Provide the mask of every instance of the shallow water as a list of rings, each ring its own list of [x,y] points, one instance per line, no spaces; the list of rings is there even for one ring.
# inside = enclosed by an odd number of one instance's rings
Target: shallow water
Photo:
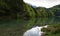
[[[23,36],[24,32],[25,32],[30,29],[34,27],[39,26],[40,27],[41,26],[48,25],[56,23],[56,24],[59,23],[60,23],[60,18],[32,18],[34,19],[24,20],[20,19],[14,20],[2,20],[4,21],[0,20],[0,36]]]

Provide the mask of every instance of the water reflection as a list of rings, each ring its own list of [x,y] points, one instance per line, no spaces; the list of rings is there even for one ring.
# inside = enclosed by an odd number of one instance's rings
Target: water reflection
[[[56,23],[56,24],[59,23],[60,23],[60,18],[31,18],[33,19],[25,20],[20,19],[16,20],[10,20],[0,21],[0,34],[1,32],[0,36],[22,36],[25,31],[32,28],[33,27],[44,25],[48,25]]]
[[[40,30],[44,27],[45,28],[49,27],[48,26],[48,25],[44,26],[40,26],[42,27],[37,26],[30,29],[26,31],[23,35],[24,36],[41,36],[44,32]]]
[[[55,18],[34,18],[36,19],[31,19],[27,21],[29,22],[24,25],[26,27],[22,28],[25,30],[23,33],[27,30],[32,28],[33,27],[40,26],[44,25],[42,26],[47,25],[53,24],[57,22],[58,24],[58,21],[60,21],[59,19]],[[57,21],[55,20],[59,20]]]

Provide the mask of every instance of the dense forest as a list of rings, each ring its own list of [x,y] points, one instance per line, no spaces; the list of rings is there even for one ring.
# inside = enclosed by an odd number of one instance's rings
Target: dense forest
[[[35,8],[27,4],[25,5],[26,7],[25,7],[25,11],[28,12],[30,15],[27,16],[33,17],[34,16],[34,17],[59,17],[60,16],[60,5],[57,5],[51,8],[37,7],[37,8]],[[30,13],[31,13],[31,14]]]
[[[22,7],[23,3],[23,0],[0,0],[0,19],[3,18],[17,18],[17,15],[20,15],[18,14],[23,12],[23,5]]]
[[[51,8],[47,8],[49,9],[43,7],[39,7],[35,8],[30,5],[28,5],[28,4],[23,2],[23,0],[0,0],[0,19],[5,18],[10,18],[8,19],[13,18],[27,18],[40,17],[59,17],[60,15],[60,5],[57,5]]]

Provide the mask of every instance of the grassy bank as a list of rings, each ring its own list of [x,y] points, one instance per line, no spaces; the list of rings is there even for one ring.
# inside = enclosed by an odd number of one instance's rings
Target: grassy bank
[[[49,27],[47,28],[43,28],[42,31],[46,32],[45,35],[46,36],[60,36],[60,23],[56,24],[56,23],[52,25],[47,26]]]

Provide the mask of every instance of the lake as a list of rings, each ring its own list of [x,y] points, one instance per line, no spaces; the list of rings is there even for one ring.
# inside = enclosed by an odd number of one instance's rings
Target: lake
[[[0,20],[0,36],[22,36],[26,30],[27,31],[29,29],[33,28],[32,27],[40,26],[44,25],[42,26],[46,25],[50,25],[55,23],[57,23],[55,24],[60,23],[60,18],[32,18],[30,19],[23,19],[11,20]]]

